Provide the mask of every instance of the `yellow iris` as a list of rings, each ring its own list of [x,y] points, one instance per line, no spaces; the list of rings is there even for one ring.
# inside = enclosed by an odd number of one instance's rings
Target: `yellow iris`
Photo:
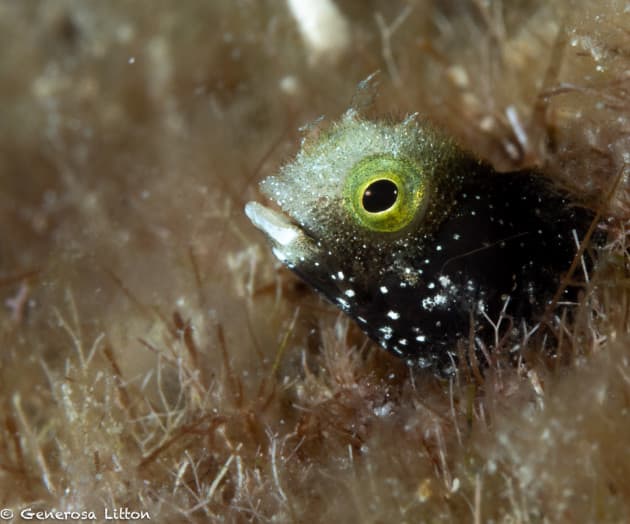
[[[426,182],[419,169],[412,161],[387,155],[377,155],[363,159],[351,169],[344,192],[344,202],[349,212],[363,226],[372,231],[393,233],[402,230],[416,218],[424,208],[424,198],[426,191]]]

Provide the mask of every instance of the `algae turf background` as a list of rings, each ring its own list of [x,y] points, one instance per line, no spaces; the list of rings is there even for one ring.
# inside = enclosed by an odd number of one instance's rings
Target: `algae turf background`
[[[306,39],[299,20],[282,1],[0,1],[0,359],[0,507],[94,511],[102,517],[104,507],[149,511],[153,521],[298,522],[619,522],[630,514],[630,370],[628,366],[628,281],[625,235],[629,216],[626,168],[630,153],[627,93],[630,19],[626,2],[536,2],[338,1],[342,24],[318,46]],[[276,265],[261,238],[242,216],[243,202],[259,197],[255,184],[298,150],[301,126],[323,115],[332,120],[348,107],[358,82],[377,69],[382,72],[373,114],[394,117],[419,110],[502,170],[539,165],[586,203],[604,212],[608,241],[572,326],[554,318],[558,362],[534,362],[516,368],[493,366],[484,378],[465,372],[449,384],[412,372],[370,344],[351,326]]]

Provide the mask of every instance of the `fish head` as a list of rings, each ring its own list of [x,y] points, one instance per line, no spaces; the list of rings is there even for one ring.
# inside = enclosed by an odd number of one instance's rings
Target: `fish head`
[[[500,174],[413,115],[399,123],[364,120],[352,110],[313,140],[304,142],[294,161],[260,183],[264,194],[277,204],[279,211],[252,201],[245,206],[248,217],[269,239],[276,257],[305,281],[354,319],[367,335],[389,351],[413,365],[445,374],[453,373],[461,350],[455,343],[467,338],[470,345],[493,344],[501,319],[509,318],[513,326],[537,321],[575,258],[577,240],[584,237],[594,217],[590,210],[571,205],[568,196],[550,185],[540,173],[527,170]],[[579,278],[574,288],[562,290],[562,303],[570,304],[577,296]]]
[[[423,283],[423,278],[415,269],[419,253],[424,251],[433,226],[440,223],[452,205],[451,195],[458,184],[460,171],[452,167],[461,163],[461,152],[451,142],[428,126],[420,124],[414,115],[394,124],[364,120],[351,111],[312,142],[304,144],[294,161],[284,166],[279,173],[262,181],[261,189],[281,210],[276,210],[256,202],[249,202],[244,210],[252,223],[266,234],[276,257],[305,281],[357,321],[367,334],[389,349],[391,339],[424,338],[418,330],[405,334],[413,327],[406,317],[406,302],[419,303],[414,287]],[[418,315],[416,306],[409,314]]]

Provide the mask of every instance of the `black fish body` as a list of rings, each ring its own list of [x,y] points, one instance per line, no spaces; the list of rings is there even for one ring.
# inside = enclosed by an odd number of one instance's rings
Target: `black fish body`
[[[503,311],[517,326],[521,321],[534,322],[546,306],[577,251],[576,239],[581,240],[593,217],[587,210],[571,206],[567,197],[554,190],[540,175],[528,172],[499,174],[429,127],[410,119],[397,125],[367,122],[350,112],[315,144],[306,144],[294,163],[263,182],[263,190],[279,204],[289,217],[255,203],[247,204],[247,216],[271,238],[275,255],[304,280],[355,319],[364,332],[384,348],[418,366],[449,373],[455,368],[458,339],[467,339],[472,328],[480,340],[492,341],[491,321],[496,322]]]

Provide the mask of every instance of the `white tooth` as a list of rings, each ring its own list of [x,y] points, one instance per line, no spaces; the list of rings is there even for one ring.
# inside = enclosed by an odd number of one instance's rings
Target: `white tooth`
[[[290,244],[301,235],[300,229],[288,221],[285,216],[262,205],[256,202],[248,202],[245,207],[245,213],[254,225],[270,237],[273,241],[282,246],[286,246]]]
[[[285,262],[287,259],[286,254],[277,248],[273,246],[272,251],[272,252],[277,259],[281,262]]]

